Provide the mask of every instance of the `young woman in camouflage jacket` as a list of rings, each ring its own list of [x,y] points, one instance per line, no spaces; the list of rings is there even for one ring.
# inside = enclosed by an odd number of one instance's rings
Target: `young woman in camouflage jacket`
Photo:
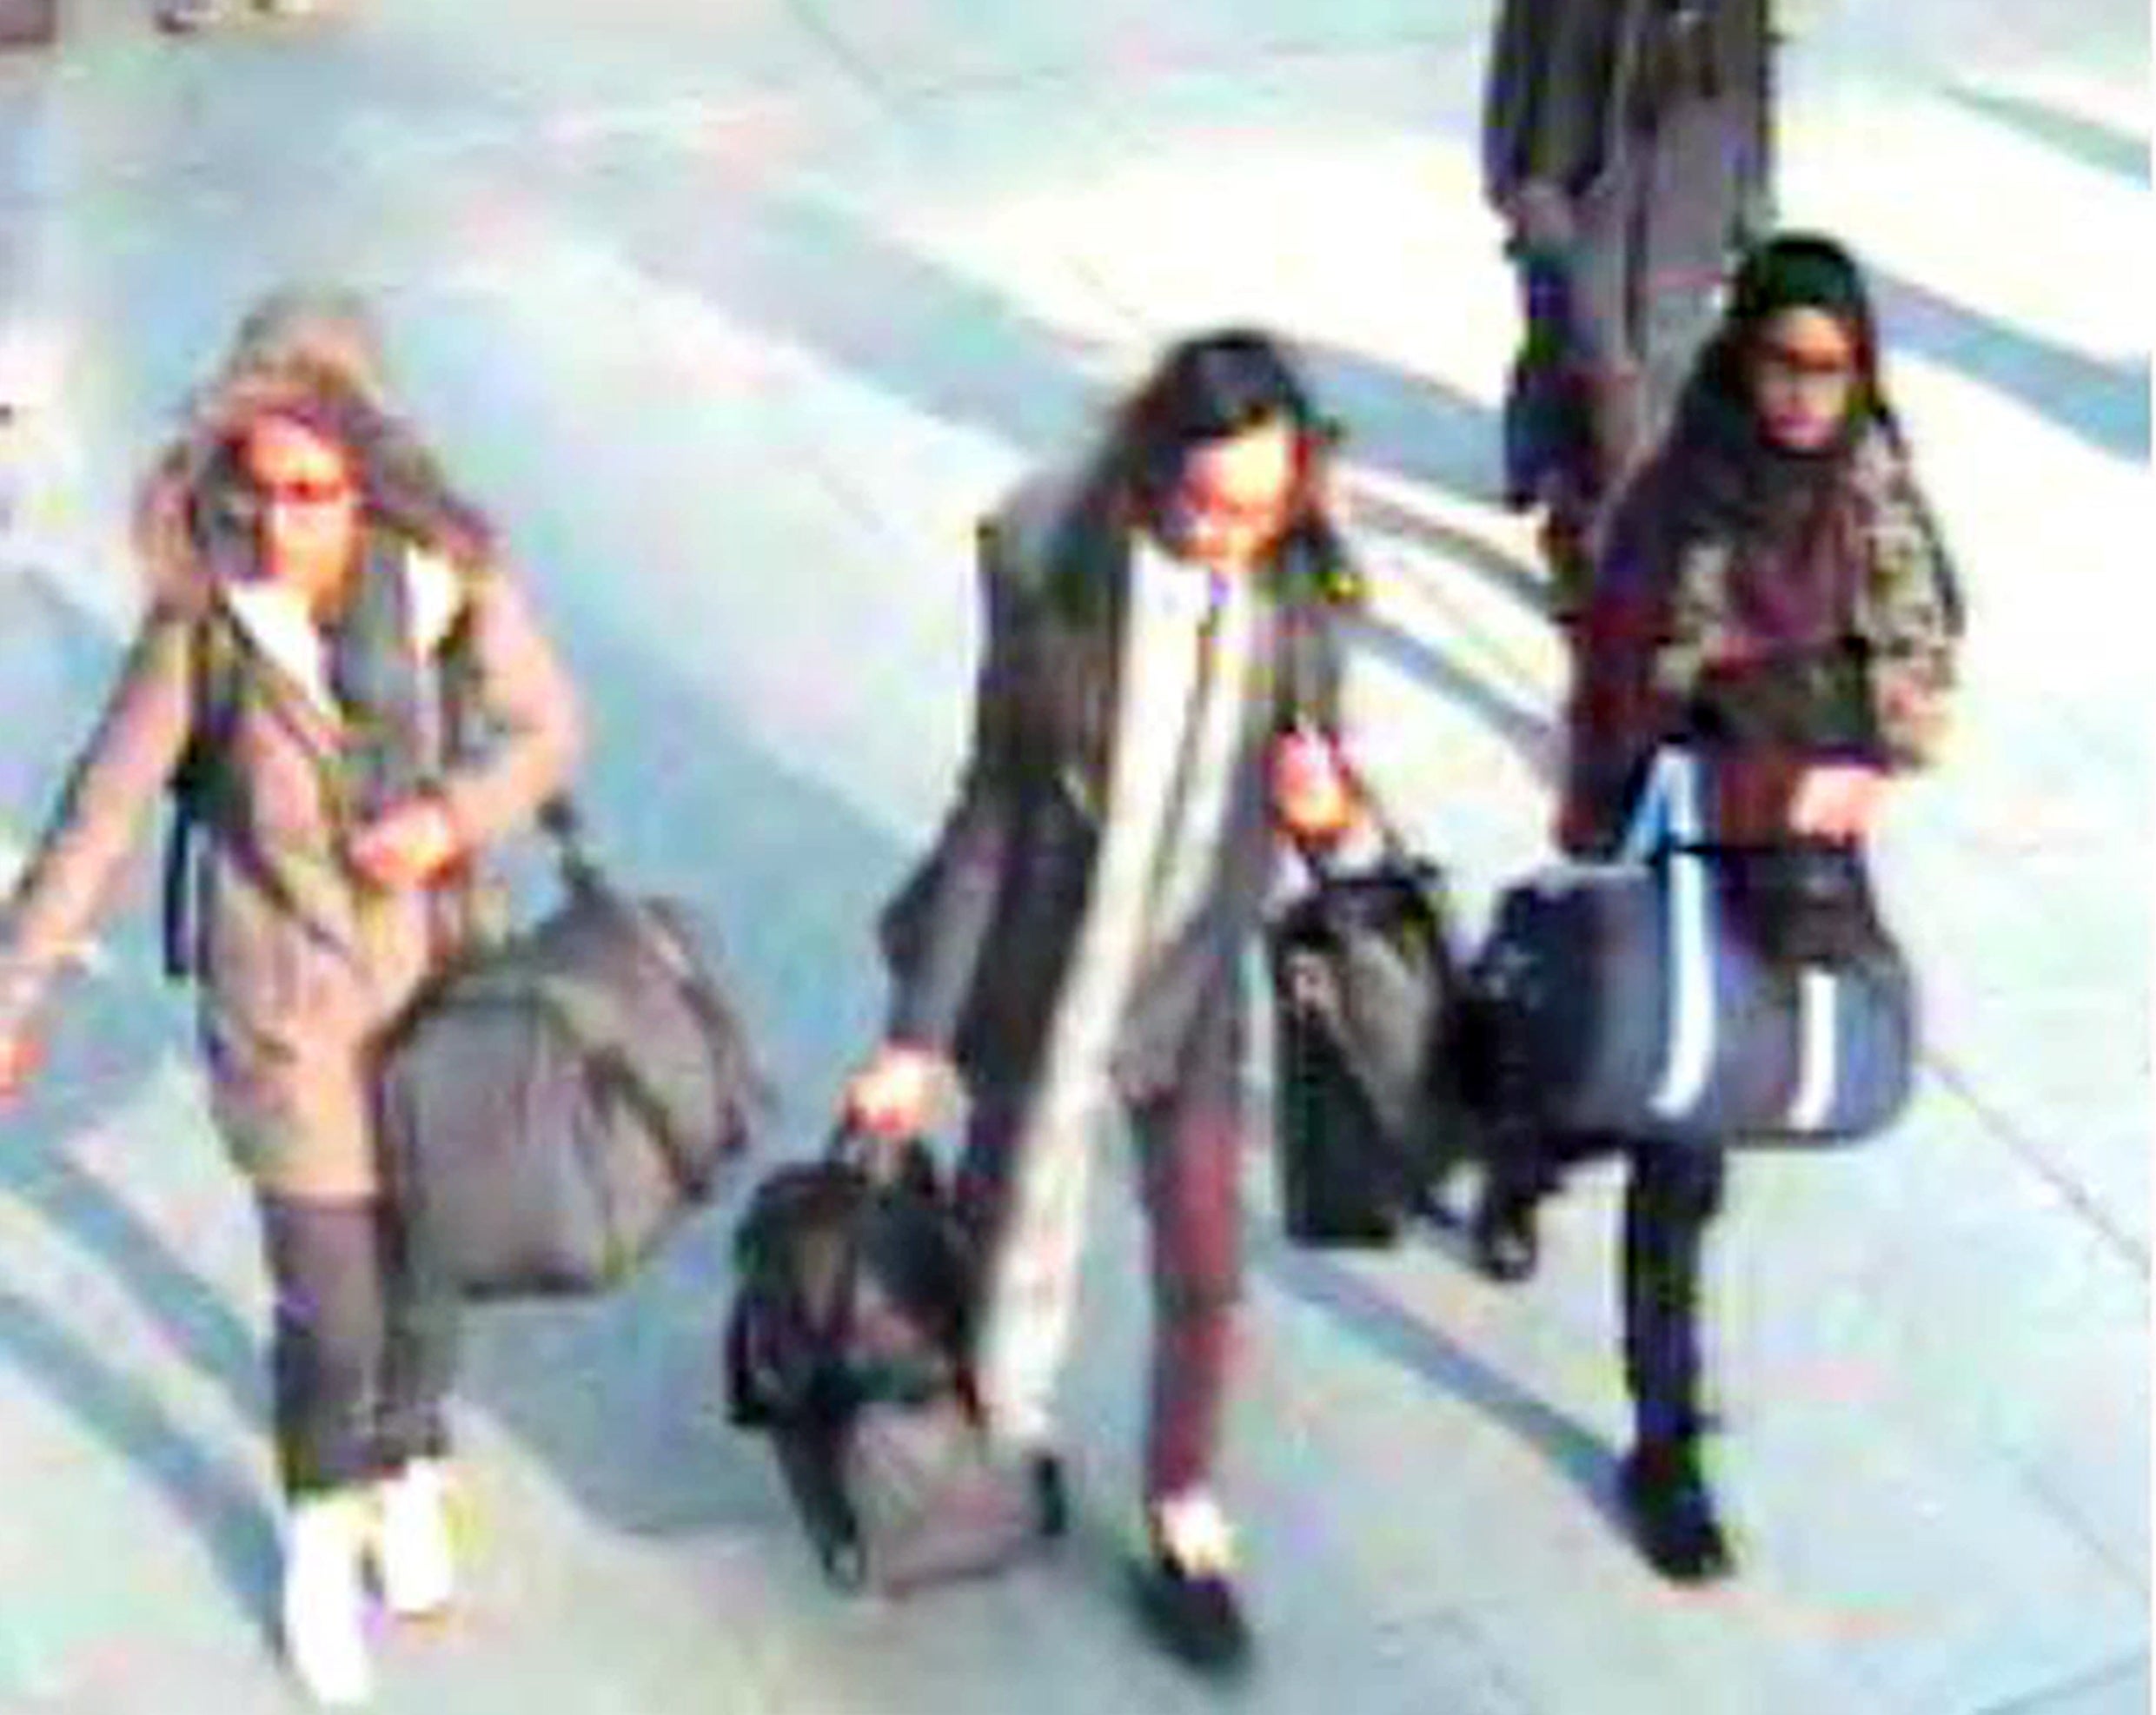
[[[1649,758],[1664,744],[1686,744],[1705,760],[1709,839],[1742,853],[1824,842],[1861,880],[1862,849],[1893,777],[1930,761],[1944,732],[1962,618],[1954,576],[1881,387],[1874,321],[1857,268],[1841,248],[1816,235],[1782,235],[1755,251],[1740,270],[1724,319],[1688,380],[1672,432],[1620,504],[1579,633],[1558,840],[1575,855],[1602,855],[1616,843]],[[1697,1460],[1700,1409],[1696,1298],[1705,1230],[1722,1196],[1723,1152],[1562,1138],[1544,1141],[1494,1181],[1477,1218],[1478,1254],[1489,1273],[1516,1279],[1535,1263],[1533,1209],[1561,1162],[1615,1143],[1629,1158],[1622,1246],[1625,1363],[1636,1414],[1636,1441],[1623,1469],[1622,1500],[1643,1552],[1668,1576],[1694,1580],[1725,1571],[1730,1560]]]

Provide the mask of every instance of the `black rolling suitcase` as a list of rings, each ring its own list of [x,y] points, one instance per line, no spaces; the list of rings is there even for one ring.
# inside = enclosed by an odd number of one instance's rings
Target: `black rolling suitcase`
[[[990,1448],[972,1389],[969,1357],[977,1271],[971,1244],[924,1146],[911,1142],[879,1164],[870,1148],[841,1135],[821,1161],[780,1169],[759,1188],[736,1235],[737,1289],[725,1337],[729,1414],[735,1425],[767,1434],[806,1531],[827,1577],[840,1587],[896,1592],[998,1569],[1041,1540],[1046,1521],[1030,1473]]]
[[[1445,890],[1438,867],[1395,849],[1376,870],[1354,875],[1326,874],[1269,930],[1267,951],[1275,998],[1277,1049],[1275,1140],[1284,1228],[1294,1242],[1316,1247],[1381,1246],[1394,1242],[1453,1146],[1447,1042],[1456,981]]]

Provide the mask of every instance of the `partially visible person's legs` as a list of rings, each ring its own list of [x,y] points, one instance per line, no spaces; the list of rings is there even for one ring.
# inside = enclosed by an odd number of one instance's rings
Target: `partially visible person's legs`
[[[376,1203],[371,1198],[323,1202],[266,1195],[261,1201],[266,1252],[274,1294],[271,1358],[274,1405],[281,1468],[288,1493],[299,1497],[366,1481],[379,1474],[382,1463],[378,1418],[389,1330]]]
[[[1513,256],[1522,328],[1521,344],[1509,372],[1503,418],[1505,504],[1520,512],[1549,503],[1577,465],[1584,427],[1569,258],[1562,248],[1521,248]]]
[[[1642,381],[1637,321],[1638,187],[1629,171],[1615,169],[1575,205],[1573,235],[1567,255],[1568,373],[1566,455],[1550,480],[1542,540],[1551,578],[1552,615],[1564,624],[1584,605],[1606,513],[1642,452]]]
[[[1734,130],[1748,122],[1741,104],[1724,99],[1677,102],[1661,117],[1652,147],[1641,152],[1641,204],[1637,222],[1637,298],[1633,318],[1642,377],[1642,432],[1651,442],[1667,431],[1686,380],[1718,322],[1747,200],[1755,194],[1741,176],[1745,154]]]
[[[1635,1414],[1635,1440],[1623,1467],[1622,1495],[1643,1553],[1666,1575],[1687,1582],[1727,1573],[1732,1561],[1699,1460],[1702,1427],[1700,1297],[1706,1234],[1722,1202],[1726,1177],[1724,1152],[1718,1147],[1640,1142],[1631,1148],[1623,1214],[1622,1275],[1624,1367]]]
[[[1489,1123],[1483,1182],[1469,1228],[1476,1265],[1489,1278],[1511,1283],[1532,1275],[1539,1261],[1538,1215],[1542,1202],[1559,1189],[1567,1170],[1594,1156],[1624,1146],[1596,1134],[1551,1134],[1530,1119],[1507,1113]]]
[[[411,1249],[412,1235],[395,1204],[381,1204],[376,1235],[383,1293],[385,1328],[378,1417],[379,1447],[382,1464],[393,1467],[415,1459],[442,1457],[450,1447],[445,1405],[454,1376],[458,1348],[457,1303],[454,1294],[430,1283]]]
[[[1154,1506],[1210,1485],[1218,1450],[1240,1294],[1241,1245],[1238,1186],[1244,1123],[1237,1095],[1217,1088],[1188,1089],[1141,1115],[1143,1168],[1151,1235],[1151,1270],[1155,1325],[1144,1470],[1147,1501]]]

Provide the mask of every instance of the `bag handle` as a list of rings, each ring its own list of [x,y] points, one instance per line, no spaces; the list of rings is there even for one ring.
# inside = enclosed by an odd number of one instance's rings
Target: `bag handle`
[[[1702,760],[1688,747],[1665,745],[1653,755],[1617,852],[1622,861],[1653,864],[1657,858],[1664,905],[1668,983],[1667,1055],[1649,1105],[1662,1119],[1677,1123],[1694,1109],[1708,1088],[1715,1054],[1715,999],[1713,951],[1714,915],[1701,805]]]
[[[821,1150],[822,1161],[855,1169],[880,1189],[899,1183],[901,1166],[910,1153],[923,1148],[923,1138],[916,1132],[890,1141],[877,1136],[842,1110],[833,1120]]]
[[[1421,861],[1406,839],[1363,771],[1350,763],[1341,747],[1313,723],[1304,720],[1284,730],[1288,734],[1309,734],[1328,740],[1336,763],[1352,797],[1364,807],[1378,838],[1382,862],[1385,866],[1401,870]],[[1291,837],[1286,842],[1310,877],[1320,886],[1334,879],[1340,873],[1333,859],[1332,848]]]
[[[1653,752],[1618,846],[1617,856],[1623,861],[1640,862],[1667,855],[1703,856],[1705,843],[1701,778],[1704,766],[1695,751],[1682,745],[1665,745]]]
[[[861,1174],[872,1187],[880,1189],[896,1182],[890,1166],[898,1152],[918,1140],[909,1138],[895,1143],[886,1143],[842,1113],[834,1119],[820,1154],[826,1163],[850,1168]],[[840,1242],[827,1318],[813,1330],[819,1341],[834,1348],[850,1338],[857,1285],[864,1262],[864,1242],[859,1222],[847,1225]]]

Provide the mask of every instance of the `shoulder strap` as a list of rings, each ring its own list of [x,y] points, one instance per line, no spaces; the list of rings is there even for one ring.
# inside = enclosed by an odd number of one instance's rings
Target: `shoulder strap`
[[[229,621],[214,601],[192,620],[189,635],[190,723],[189,736],[169,785],[170,805],[162,875],[161,933],[164,973],[169,980],[183,981],[193,974],[193,909],[196,891],[195,832],[225,783],[221,760],[228,750],[239,711],[238,658]]]

